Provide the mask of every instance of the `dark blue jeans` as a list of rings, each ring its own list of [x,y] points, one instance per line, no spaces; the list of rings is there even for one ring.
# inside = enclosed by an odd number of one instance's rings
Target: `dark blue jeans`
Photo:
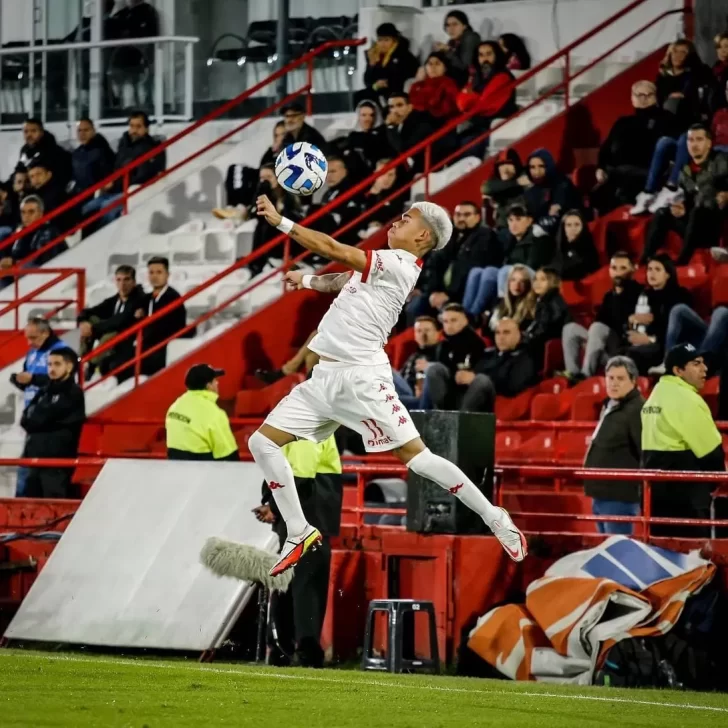
[[[492,308],[498,298],[498,275],[499,269],[495,267],[487,267],[483,268],[472,268],[468,274],[462,304],[467,313],[472,316],[477,316]]]
[[[690,162],[690,158],[687,147],[687,133],[683,133],[677,140],[670,137],[662,137],[658,140],[652,158],[645,189],[649,193],[657,193],[661,187],[661,181],[670,163],[674,162],[672,169],[666,183],[677,187],[679,174],[684,165]]]
[[[635,516],[640,515],[641,508],[639,503],[630,503],[619,501],[613,501],[593,499],[593,514],[607,516]],[[627,535],[631,535],[633,531],[633,524],[620,522],[597,522],[597,528],[600,533],[614,535],[614,534]]]
[[[705,351],[717,355],[722,354],[728,342],[728,307],[720,306],[713,312],[708,324],[691,308],[685,304],[676,304],[670,312],[666,337],[666,352],[679,343],[690,343],[700,351]]]

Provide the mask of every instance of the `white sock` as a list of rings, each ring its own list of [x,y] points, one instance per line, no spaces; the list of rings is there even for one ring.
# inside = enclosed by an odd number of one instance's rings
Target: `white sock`
[[[489,527],[493,521],[501,517],[501,510],[494,506],[467,476],[454,464],[442,457],[434,454],[427,448],[407,462],[407,467],[417,474],[433,481],[441,487],[457,497],[462,503],[479,515]]]
[[[278,509],[286,524],[289,538],[294,538],[301,535],[307,527],[307,522],[303,513],[295,484],[294,474],[291,467],[279,446],[258,431],[249,438],[248,446],[255,461],[262,470]]]

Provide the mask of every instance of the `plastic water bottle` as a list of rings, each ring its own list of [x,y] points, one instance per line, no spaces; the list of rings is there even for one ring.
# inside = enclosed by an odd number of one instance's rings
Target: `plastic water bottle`
[[[646,293],[642,293],[639,297],[635,309],[635,314],[650,314],[650,309],[648,299]],[[632,329],[641,333],[646,333],[647,329],[647,326],[643,324],[637,324],[632,326]]]

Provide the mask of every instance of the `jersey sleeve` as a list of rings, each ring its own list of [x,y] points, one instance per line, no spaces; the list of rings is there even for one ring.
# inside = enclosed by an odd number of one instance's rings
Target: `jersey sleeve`
[[[362,283],[377,286],[394,287],[398,288],[402,287],[411,288],[407,267],[393,250],[381,250],[373,251],[366,251],[366,266],[361,275]]]

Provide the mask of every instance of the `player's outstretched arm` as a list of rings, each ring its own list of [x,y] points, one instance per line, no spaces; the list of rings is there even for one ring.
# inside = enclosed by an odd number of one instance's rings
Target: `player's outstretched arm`
[[[284,275],[284,279],[291,288],[298,290],[307,288],[324,293],[337,293],[342,290],[352,275],[350,271],[345,272],[319,275],[305,275],[299,271],[290,271]]]
[[[366,254],[360,249],[339,243],[328,235],[311,230],[287,220],[286,222],[291,225],[290,229],[281,229],[283,218],[267,196],[263,195],[257,198],[257,214],[265,218],[268,223],[286,233],[293,239],[307,249],[330,260],[341,263],[358,272],[364,272],[367,265]]]

